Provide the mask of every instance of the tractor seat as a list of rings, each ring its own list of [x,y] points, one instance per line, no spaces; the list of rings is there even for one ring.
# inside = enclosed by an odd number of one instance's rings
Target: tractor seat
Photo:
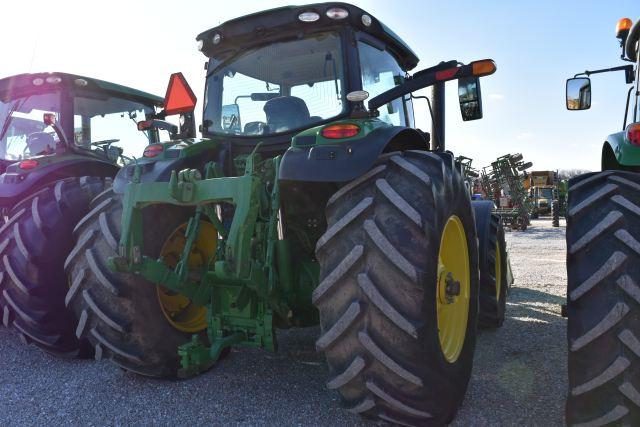
[[[54,138],[52,134],[47,132],[35,132],[28,135],[27,140],[27,147],[30,155],[32,156],[46,154],[50,154],[54,152],[56,146]]]
[[[290,96],[282,96],[267,101],[263,108],[266,115],[266,120],[270,133],[281,132],[302,127],[306,125],[310,122],[310,114],[306,104],[301,98]]]

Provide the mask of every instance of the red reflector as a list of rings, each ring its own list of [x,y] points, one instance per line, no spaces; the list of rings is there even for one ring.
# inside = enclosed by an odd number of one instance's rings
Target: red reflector
[[[151,158],[158,156],[163,150],[165,148],[161,145],[158,144],[154,145],[150,145],[145,148],[143,155],[144,157]]]
[[[196,106],[197,99],[182,73],[175,73],[171,75],[165,98],[164,108],[166,115],[171,115],[192,112]]]
[[[322,129],[321,134],[324,138],[331,139],[340,139],[349,138],[354,136],[358,134],[360,130],[359,126],[352,124],[341,124],[337,125],[331,125],[326,127]]]
[[[627,127],[626,134],[627,139],[633,144],[639,146],[640,146],[640,123],[633,123],[635,124],[631,124]]]
[[[460,68],[456,67],[454,68],[448,69],[436,72],[435,74],[436,80],[445,80],[453,78]]]
[[[148,130],[153,122],[152,120],[148,120],[144,121],[141,121],[137,123],[137,127],[139,131]]]
[[[18,167],[23,170],[28,170],[36,168],[39,164],[40,163],[36,160],[30,159],[29,159],[21,161],[18,165]]]

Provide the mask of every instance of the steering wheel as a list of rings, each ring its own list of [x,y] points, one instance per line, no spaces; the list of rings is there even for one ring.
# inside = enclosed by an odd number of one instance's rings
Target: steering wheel
[[[640,35],[640,20],[637,20],[631,29],[627,38],[625,49],[627,55],[633,62],[637,62],[638,58],[639,45]]]

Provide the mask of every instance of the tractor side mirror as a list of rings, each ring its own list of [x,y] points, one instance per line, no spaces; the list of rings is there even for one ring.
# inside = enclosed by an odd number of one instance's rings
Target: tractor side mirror
[[[578,78],[572,78],[567,80],[566,85],[566,108],[569,110],[585,110],[590,108],[591,104],[591,82],[589,78],[585,77]]]
[[[230,104],[222,106],[222,129],[226,131],[241,131],[240,113],[238,104]]]
[[[467,77],[458,79],[458,91],[460,108],[463,121],[468,121],[480,119],[483,117],[480,85],[479,77]]]

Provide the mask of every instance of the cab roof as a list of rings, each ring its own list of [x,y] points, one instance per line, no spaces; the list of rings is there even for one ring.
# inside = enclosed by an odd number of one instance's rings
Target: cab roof
[[[43,72],[41,73],[25,73],[7,77],[0,79],[0,100],[5,100],[10,99],[20,94],[29,94],[41,92],[46,92],[60,88],[64,89],[75,88],[90,91],[103,92],[133,101],[149,104],[159,107],[163,107],[164,101],[162,97],[132,88],[98,79],[88,77],[74,74],[58,72]]]
[[[404,41],[385,25],[370,14],[362,9],[346,3],[327,2],[298,6],[291,6],[276,8],[247,15],[233,19],[199,34],[195,40],[202,41],[202,52],[209,57],[222,61],[249,47],[264,45],[288,38],[299,37],[307,32],[314,32],[347,26],[371,35],[381,41],[395,54],[403,68],[408,71],[416,66],[419,59],[413,51]],[[349,16],[343,19],[332,19],[327,16],[326,11],[332,8],[340,8],[349,11]],[[305,12],[314,12],[319,15],[319,19],[313,22],[303,22],[298,19],[299,15]],[[367,26],[363,22],[362,15],[368,15],[371,19],[371,24]],[[213,39],[217,33],[220,37],[219,42],[214,44]]]

